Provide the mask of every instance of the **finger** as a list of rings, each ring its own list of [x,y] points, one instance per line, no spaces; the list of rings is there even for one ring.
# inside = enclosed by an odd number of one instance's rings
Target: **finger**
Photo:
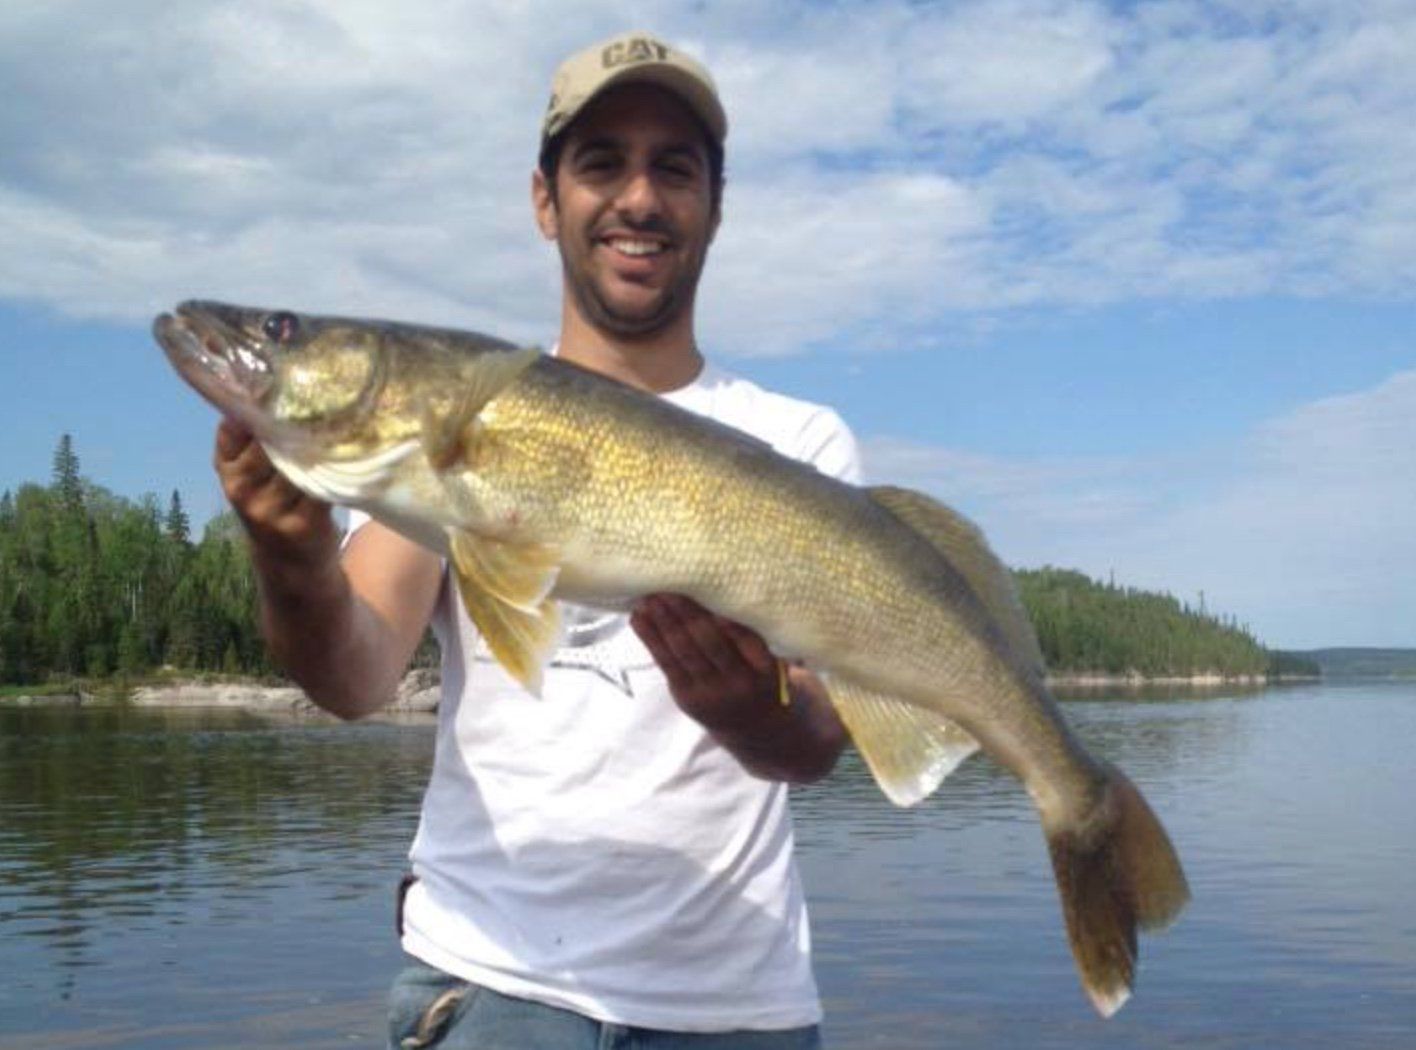
[[[829,692],[824,681],[812,671],[799,664],[787,664],[786,669],[789,688],[794,696],[805,697],[824,704],[828,707],[834,709]]]
[[[652,627],[663,654],[676,666],[683,676],[701,679],[716,673],[713,663],[702,650],[693,637],[682,615],[667,596],[657,595],[646,599],[642,604],[642,615]]]
[[[711,674],[721,677],[739,677],[753,669],[744,660],[733,640],[719,628],[716,617],[697,603],[681,596],[661,596],[659,604],[663,611],[661,629],[680,661],[701,674]]]
[[[216,433],[215,452],[218,465],[236,458],[254,439],[252,433],[237,421],[229,417],[223,417],[220,421]]]
[[[277,501],[277,506],[282,514],[309,517],[307,508],[313,501],[307,494],[278,472],[274,472],[269,484],[272,495]]]
[[[218,464],[217,472],[227,499],[234,505],[241,507],[250,504],[263,495],[267,495],[278,475],[275,469],[258,449],[255,453],[248,447],[233,460]]]
[[[304,494],[275,469],[259,446],[241,452],[236,461],[227,465],[219,472],[223,490],[229,502],[249,528],[282,532],[300,532],[303,520],[310,516],[303,506],[308,501]]]
[[[274,468],[259,443],[252,435],[226,420],[218,429],[214,457],[214,465],[218,474],[224,478],[253,474],[260,475],[271,472]]]
[[[639,602],[631,614],[630,624],[668,680],[671,686],[676,689],[682,687],[692,680],[692,675],[677,657],[675,649],[665,639],[660,620],[654,609],[652,599],[644,599]]]
[[[271,466],[261,480],[254,497],[253,507],[258,507],[272,524],[283,531],[297,533],[307,530],[330,513],[330,504],[312,497]]]
[[[276,468],[262,445],[252,437],[229,462],[232,468],[255,477],[265,479],[277,473]]]
[[[763,677],[776,675],[776,659],[761,636],[744,625],[716,614],[687,598],[674,596],[674,606],[681,617],[684,629],[708,658],[724,673],[740,674],[751,672]]]
[[[761,636],[751,629],[737,622],[721,616],[715,616],[714,621],[717,626],[736,648],[740,657],[755,669],[763,673],[774,671],[777,659]]]

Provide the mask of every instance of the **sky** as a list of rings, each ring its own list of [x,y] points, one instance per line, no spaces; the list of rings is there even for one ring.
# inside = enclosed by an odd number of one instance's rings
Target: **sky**
[[[215,413],[172,374],[148,333],[152,316],[186,297],[450,324],[544,346],[555,339],[559,307],[559,261],[532,226],[528,183],[552,70],[565,55],[627,28],[649,29],[690,50],[713,70],[730,119],[724,216],[700,292],[699,339],[720,364],[774,388],[835,406],[860,438],[869,479],[922,488],[975,519],[1010,566],[1060,566],[1177,597],[1242,622],[1269,646],[1416,645],[1416,103],[1416,3],[1411,0],[757,2],[245,0],[128,0],[124,4],[7,0],[0,13],[0,355],[0,489],[48,480],[59,435],[71,433],[86,476],[127,497],[178,490],[198,523],[222,506],[209,463]]]

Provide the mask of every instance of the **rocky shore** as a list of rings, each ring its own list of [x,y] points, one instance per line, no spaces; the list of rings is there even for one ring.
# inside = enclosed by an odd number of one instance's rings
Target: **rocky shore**
[[[138,707],[161,708],[228,708],[273,715],[325,717],[325,713],[313,705],[298,687],[237,680],[198,680],[193,679],[142,685],[125,692],[117,691],[92,692],[85,689],[8,697],[0,702],[16,706],[42,706],[73,707],[109,703],[125,703]],[[1263,675],[1227,676],[1218,674],[1160,677],[1090,673],[1060,673],[1048,675],[1048,686],[1062,693],[1175,687],[1205,689],[1234,687],[1259,688],[1273,683]],[[438,669],[424,668],[410,671],[400,684],[395,700],[383,712],[394,715],[430,715],[436,713],[440,694]]]
[[[178,682],[168,685],[138,687],[128,698],[128,703],[142,707],[235,707],[259,713],[306,715],[324,715],[297,686],[269,686],[251,683],[229,682]],[[439,673],[432,669],[417,669],[408,673],[400,684],[394,701],[382,711],[392,714],[431,714],[436,712],[439,698]]]
[[[1184,686],[1207,688],[1233,685],[1252,686],[1263,686],[1271,681],[1266,675],[1225,675],[1216,673],[1174,676],[1145,676],[1137,673],[1129,674],[1117,674],[1082,672],[1062,672],[1047,675],[1048,686],[1055,688],[1083,687]]]
[[[137,686],[129,691],[95,692],[82,688],[72,690],[11,697],[1,702],[19,706],[43,706],[70,707],[120,703],[147,708],[233,708],[260,714],[327,717],[298,687],[237,680],[174,680],[170,682]],[[397,715],[422,715],[436,713],[439,696],[439,672],[434,669],[415,669],[407,674],[400,684],[395,700],[383,712]]]

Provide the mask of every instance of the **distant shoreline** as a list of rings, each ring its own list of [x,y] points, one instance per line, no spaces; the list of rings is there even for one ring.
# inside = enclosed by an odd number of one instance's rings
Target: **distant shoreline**
[[[0,697],[0,704],[24,707],[124,706],[142,708],[234,709],[252,713],[304,717],[332,717],[314,704],[299,687],[233,677],[221,679],[207,677],[146,682],[125,688],[113,683],[86,683],[69,688]],[[436,713],[440,690],[437,670],[415,669],[407,674],[399,686],[396,699],[381,712],[400,716]]]
[[[1130,686],[1169,686],[1220,687],[1230,685],[1258,686],[1272,684],[1279,681],[1304,680],[1320,680],[1317,678],[1271,677],[1263,674],[1251,675],[1226,675],[1218,673],[1209,673],[1190,675],[1174,675],[1148,676],[1137,674],[1117,674],[1101,672],[1060,672],[1047,675],[1047,683],[1051,688]]]
[[[70,707],[105,705],[122,705],[144,708],[209,708],[241,710],[260,714],[321,717],[327,714],[313,704],[297,686],[237,678],[220,679],[207,677],[147,682],[124,688],[112,682],[79,684],[75,686],[0,697],[0,705]],[[1047,675],[1048,687],[1062,692],[1163,687],[1195,688],[1258,687],[1289,682],[1322,680],[1303,676],[1225,675],[1213,673],[1184,676],[1150,676],[1093,672],[1063,672]],[[414,669],[401,681],[396,699],[383,712],[396,715],[436,713],[440,694],[439,672],[435,669]]]

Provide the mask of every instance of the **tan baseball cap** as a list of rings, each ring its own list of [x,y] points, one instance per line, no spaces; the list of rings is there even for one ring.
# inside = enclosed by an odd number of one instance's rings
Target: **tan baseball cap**
[[[541,146],[565,128],[590,101],[610,86],[630,82],[656,84],[678,95],[702,121],[720,147],[727,135],[727,119],[711,77],[703,65],[685,53],[646,32],[631,31],[590,47],[566,59],[554,73],[550,99],[541,130]]]

